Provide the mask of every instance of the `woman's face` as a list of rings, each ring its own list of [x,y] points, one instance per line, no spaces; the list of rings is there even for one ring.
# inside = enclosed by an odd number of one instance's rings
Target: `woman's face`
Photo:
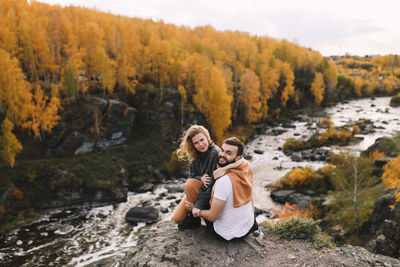
[[[205,152],[208,150],[209,144],[206,137],[203,133],[198,133],[194,137],[193,136],[191,140],[193,144],[195,149],[199,152]]]

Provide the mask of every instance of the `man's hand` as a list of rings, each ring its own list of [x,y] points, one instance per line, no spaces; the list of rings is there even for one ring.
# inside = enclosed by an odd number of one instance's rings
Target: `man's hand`
[[[202,181],[204,186],[207,188],[208,188],[208,186],[211,180],[210,176],[208,174],[204,174],[201,178],[201,182]]]
[[[193,217],[200,217],[200,211],[202,210],[195,208],[194,209],[193,207],[192,212]]]
[[[194,203],[190,202],[186,200],[185,203],[185,209],[190,212],[194,207]]]

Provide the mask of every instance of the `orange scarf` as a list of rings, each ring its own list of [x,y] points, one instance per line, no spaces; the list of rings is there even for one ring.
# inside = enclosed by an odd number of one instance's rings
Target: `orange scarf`
[[[245,204],[246,204],[252,200],[253,184],[253,174],[251,170],[247,161],[243,158],[239,160],[224,167],[216,169],[213,174],[215,180],[216,180],[225,175],[228,175],[231,181],[232,185],[233,193],[234,207],[237,208]],[[214,192],[214,187],[212,191],[212,197]]]

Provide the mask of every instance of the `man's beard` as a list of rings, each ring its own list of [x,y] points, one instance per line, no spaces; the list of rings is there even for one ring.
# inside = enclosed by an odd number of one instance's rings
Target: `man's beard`
[[[229,161],[224,157],[220,157],[218,158],[222,158],[226,160],[226,163],[221,164],[218,160],[218,164],[220,167],[224,167],[230,164],[235,162],[235,159],[231,160],[233,161]]]

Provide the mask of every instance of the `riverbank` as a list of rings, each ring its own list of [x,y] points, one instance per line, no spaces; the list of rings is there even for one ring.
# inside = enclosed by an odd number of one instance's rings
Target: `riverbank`
[[[167,179],[159,185],[148,183],[146,187],[147,193],[128,193],[128,200],[119,204],[87,209],[61,209],[52,215],[44,215],[40,221],[18,229],[12,233],[2,236],[3,240],[9,240],[6,247],[0,252],[9,257],[7,262],[40,262],[44,265],[48,264],[47,259],[66,265],[72,262],[80,261],[84,264],[90,264],[99,259],[100,255],[105,258],[118,254],[124,254],[128,248],[136,246],[138,230],[145,225],[130,225],[125,222],[125,214],[131,207],[142,206],[154,206],[159,212],[161,221],[170,220],[172,212],[183,195],[183,185],[185,178],[180,180],[173,180]],[[307,136],[310,132],[310,124],[315,118],[299,114],[293,122],[282,122],[253,129],[258,133],[246,143],[246,153],[249,157],[249,161],[255,177],[255,205],[261,213],[276,206],[269,196],[270,192],[264,188],[266,184],[282,176],[294,167],[311,165],[316,166],[321,166],[326,163],[320,161],[310,162],[294,162],[279,149],[288,137]],[[397,121],[393,121],[392,116],[398,114],[390,109],[388,113],[379,113],[380,117],[377,131],[373,133],[376,137],[389,135],[398,128]],[[352,119],[357,120],[358,116],[362,116],[361,112],[357,113],[359,102],[355,101],[339,106],[347,112],[336,112],[338,107],[332,107],[327,110],[330,114],[345,115],[351,111],[357,114],[350,113]],[[374,104],[379,104],[382,99],[364,99],[365,113],[373,112],[370,101],[379,101]],[[132,160],[142,161],[146,159],[139,155],[131,155]],[[122,149],[134,154],[123,145],[112,149]],[[333,150],[345,149],[345,147],[332,147]],[[388,124],[382,123],[388,114]],[[346,123],[349,119],[343,118],[342,124]],[[389,102],[389,98],[384,98],[383,103]],[[154,147],[153,151],[158,151],[160,147]],[[110,164],[112,164],[112,159],[108,157]],[[169,153],[164,153],[168,159]],[[139,152],[140,145],[135,152]],[[157,144],[156,140],[150,143]],[[374,112],[380,107],[375,107]],[[332,115],[333,119],[338,118]],[[364,140],[369,140],[367,136]]]

